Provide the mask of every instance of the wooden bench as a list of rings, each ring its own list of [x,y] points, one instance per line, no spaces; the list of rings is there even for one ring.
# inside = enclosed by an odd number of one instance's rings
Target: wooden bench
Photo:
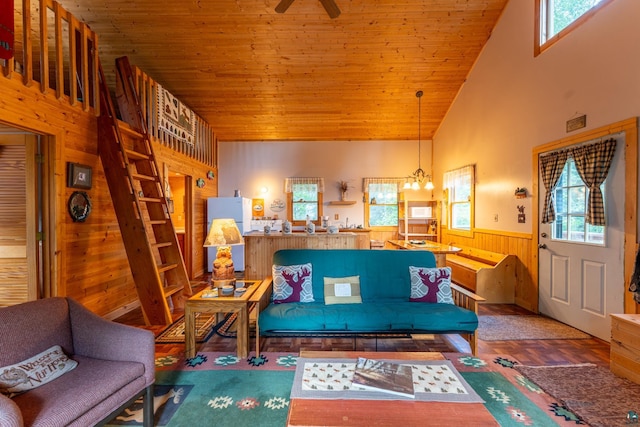
[[[486,303],[514,303],[515,299],[516,269],[517,256],[509,255],[452,244],[462,249],[457,254],[446,254],[446,265],[452,269],[452,281],[486,299]]]

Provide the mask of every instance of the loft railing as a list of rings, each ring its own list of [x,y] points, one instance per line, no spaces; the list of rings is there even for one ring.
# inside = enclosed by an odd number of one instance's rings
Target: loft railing
[[[195,137],[193,143],[189,143],[160,127],[159,123],[158,104],[157,100],[158,94],[158,83],[136,66],[132,66],[134,78],[134,85],[140,99],[141,107],[145,116],[149,134],[158,142],[176,151],[191,157],[200,162],[208,165],[212,167],[216,167],[216,155],[217,139],[215,133],[207,122],[198,116],[194,114],[195,119],[193,124]]]
[[[53,96],[75,107],[81,107],[84,111],[99,115],[99,79],[98,36],[84,23],[77,19],[54,0],[14,0],[14,29],[15,37],[13,58],[6,60],[0,59],[0,78],[21,79],[25,86],[38,85],[41,93],[47,96]],[[174,150],[212,167],[216,167],[216,155],[217,139],[209,124],[196,115],[195,119],[193,143],[186,143],[157,127],[157,109],[155,100],[157,84],[143,72],[135,68],[136,86],[145,112],[150,134],[154,140]]]
[[[96,115],[99,113],[97,36],[85,23],[79,21],[58,3],[52,0],[14,0],[14,31],[15,37],[13,58],[6,60],[0,60],[0,70],[3,76],[12,79],[21,74],[24,86],[39,85],[41,92],[46,95],[52,95],[61,100],[66,100],[72,106],[81,105],[84,111],[94,110]]]

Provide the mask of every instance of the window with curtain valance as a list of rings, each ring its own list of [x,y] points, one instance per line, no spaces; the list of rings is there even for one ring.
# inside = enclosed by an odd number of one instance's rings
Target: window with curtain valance
[[[324,190],[324,178],[316,177],[289,177],[285,178],[284,187],[284,192],[289,193],[293,192],[294,185],[297,184],[303,185],[306,184],[316,185],[317,191],[323,194]]]
[[[324,179],[319,177],[290,177],[285,179],[284,188],[287,198],[287,218],[295,225],[305,224],[308,220],[319,226],[323,212],[322,206],[324,187]]]
[[[615,151],[616,139],[609,139],[604,141],[599,141],[544,154],[539,157],[542,180],[545,187],[545,198],[541,221],[545,223],[553,223],[556,218],[555,203],[556,203],[554,191],[557,186],[568,159],[571,158],[575,164],[576,169],[585,186],[588,193],[585,215],[585,222],[592,225],[605,226],[606,218],[604,206],[604,200],[601,187],[607,177]]]
[[[465,233],[473,231],[474,223],[475,165],[467,165],[454,170],[445,172],[443,181],[447,197],[448,210],[447,214],[450,220],[449,227],[452,230],[457,230]]]
[[[380,231],[385,230],[395,230],[398,223],[398,195],[405,178],[363,178],[363,187],[365,211],[365,223],[367,226]]]

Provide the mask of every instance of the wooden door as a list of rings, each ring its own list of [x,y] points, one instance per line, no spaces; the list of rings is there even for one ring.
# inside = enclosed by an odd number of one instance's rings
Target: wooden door
[[[35,299],[42,294],[41,283],[41,246],[38,240],[38,228],[41,223],[39,196],[39,186],[41,182],[36,156],[39,148],[39,137],[29,133],[0,134],[0,182],[4,183],[0,189],[0,306],[9,306]]]

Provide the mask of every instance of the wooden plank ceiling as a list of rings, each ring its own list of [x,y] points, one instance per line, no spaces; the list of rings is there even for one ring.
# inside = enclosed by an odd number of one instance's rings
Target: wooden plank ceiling
[[[127,55],[130,61],[151,76],[212,125],[220,141],[297,140],[369,140],[418,139],[418,101],[414,93],[422,89],[421,138],[428,139],[432,137],[489,37],[508,0],[335,0],[342,14],[331,20],[319,0],[295,0],[284,14],[274,11],[279,0],[59,0],[62,6],[97,32],[100,57],[105,71],[113,78],[114,58]]]

